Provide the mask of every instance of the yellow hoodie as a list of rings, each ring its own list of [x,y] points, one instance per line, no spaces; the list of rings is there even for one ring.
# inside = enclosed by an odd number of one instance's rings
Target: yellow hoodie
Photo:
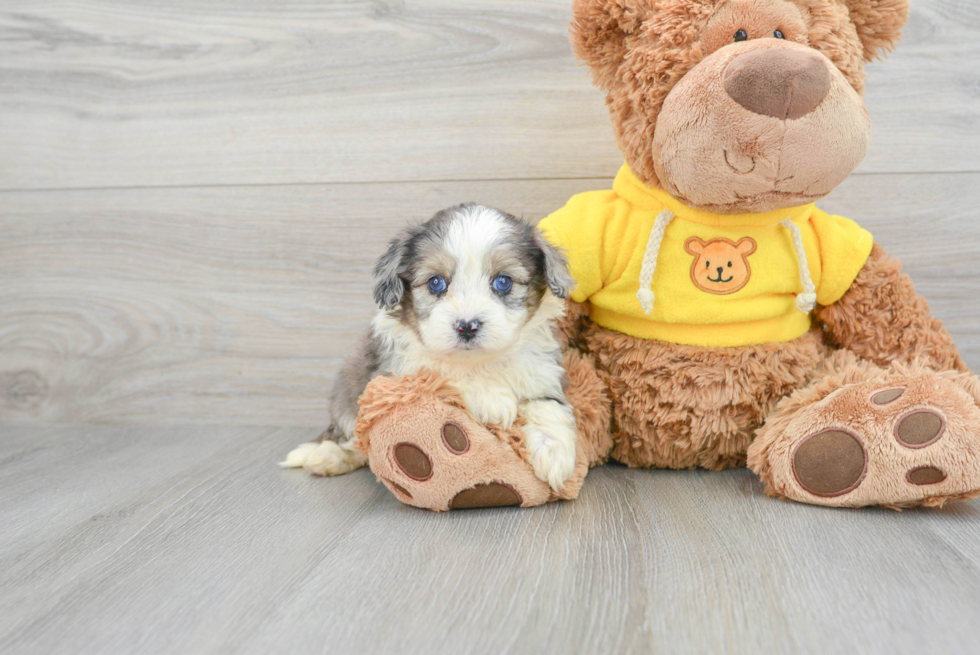
[[[577,287],[571,296],[576,302],[592,302],[592,319],[601,326],[640,338],[707,347],[725,347],[792,341],[809,331],[814,302],[829,305],[843,296],[867,260],[873,244],[871,234],[847,218],[828,215],[813,204],[761,214],[720,215],[687,207],[661,190],[644,186],[627,166],[622,167],[611,190],[582,193],[571,198],[567,205],[539,223],[546,237],[566,252]]]

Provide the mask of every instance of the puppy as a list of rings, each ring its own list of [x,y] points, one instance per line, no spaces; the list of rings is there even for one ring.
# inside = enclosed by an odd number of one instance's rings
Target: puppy
[[[449,208],[392,241],[376,265],[374,297],[380,308],[368,331],[341,370],[330,397],[330,424],[318,442],[303,444],[291,452],[282,466],[303,467],[317,475],[339,475],[362,467],[367,461],[352,445],[360,395],[369,381],[377,375],[404,376],[429,368],[448,378],[460,391],[471,414],[482,423],[510,427],[520,414],[527,420],[523,428],[535,474],[557,491],[574,471],[577,434],[573,413],[564,395],[562,356],[554,331],[554,321],[563,315],[563,299],[575,285],[562,254],[549,244],[534,227],[510,215],[474,203]]]

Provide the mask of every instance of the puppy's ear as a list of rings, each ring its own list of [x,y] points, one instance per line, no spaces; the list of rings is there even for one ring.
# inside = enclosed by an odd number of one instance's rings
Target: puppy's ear
[[[382,310],[391,310],[401,302],[405,292],[406,283],[399,275],[399,270],[406,251],[407,241],[403,238],[396,238],[390,242],[386,251],[377,261],[374,270],[375,285],[374,290],[374,300]]]
[[[552,293],[559,298],[567,298],[575,288],[577,284],[569,271],[567,261],[563,253],[546,239],[537,228],[534,228],[534,243],[542,251],[544,274],[545,280]]]

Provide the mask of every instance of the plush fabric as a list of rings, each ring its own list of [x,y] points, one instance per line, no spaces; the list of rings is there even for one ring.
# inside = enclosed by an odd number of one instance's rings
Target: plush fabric
[[[747,449],[755,432],[782,397],[805,385],[827,352],[819,332],[812,331],[789,343],[723,348],[706,348],[642,339],[592,325],[587,329],[586,342],[601,372],[608,381],[613,405],[613,458],[632,467],[724,469],[745,466]]]
[[[909,15],[910,5],[909,0],[845,0],[849,11],[848,17],[855,27],[864,49],[864,58],[868,61],[883,57],[893,50]]]
[[[589,467],[605,462],[611,447],[609,399],[605,384],[585,355],[571,350],[564,356],[568,379],[567,396],[574,407],[579,436],[575,472],[557,494],[546,483],[536,478],[530,466],[520,420],[510,429],[480,425],[466,410],[461,396],[446,379],[427,372],[395,379],[380,377],[370,382],[360,400],[361,407],[356,428],[356,446],[368,459],[372,472],[403,503],[435,511],[505,505],[531,507],[558,500],[574,499],[578,496]]]
[[[378,378],[370,383],[361,400],[363,408],[357,425],[358,449],[367,456],[373,473],[404,503],[437,511],[449,510],[454,498],[463,491],[490,484],[508,485],[515,504],[527,507],[543,504],[552,497],[546,483],[537,480],[524,458],[523,442],[517,429],[492,431],[473,420],[465,409],[461,397],[445,380],[429,375],[397,379]],[[453,452],[446,444],[443,432],[448,424],[464,433],[467,445],[464,453]],[[414,466],[399,463],[399,448],[405,449],[423,464]]]
[[[613,192],[591,192],[577,195],[564,207],[539,223],[546,236],[566,252],[577,287],[571,297],[578,302],[590,301],[593,321],[603,327],[638,337],[688,345],[723,347],[794,341],[810,330],[810,317],[798,309],[794,301],[801,289],[800,266],[789,231],[778,223],[788,217],[800,228],[807,256],[809,276],[817,288],[817,300],[825,306],[834,303],[845,293],[865,262],[873,244],[872,236],[852,221],[820,211],[813,204],[761,214],[719,215],[685,206],[661,190],[644,186],[625,165],[615,180]],[[655,217],[666,208],[676,215],[664,234],[652,287],[656,300],[651,314],[647,316],[637,298],[642,263]],[[731,292],[710,280],[743,279],[745,285]],[[743,239],[751,239],[756,249],[745,257],[736,247]]]
[[[814,382],[780,403],[749,449],[749,465],[764,481],[766,493],[775,497],[838,507],[857,507],[879,505],[897,508],[916,506],[941,506],[949,500],[980,496],[980,443],[975,430],[980,421],[980,384],[973,375],[949,371],[937,373],[917,362],[911,365],[894,362],[884,368],[859,359],[847,351],[836,351],[822,364]],[[845,494],[809,490],[799,454],[807,438],[829,430],[847,433],[864,451],[864,470],[858,474],[859,484]],[[911,447],[899,438],[899,426],[913,413],[924,408],[938,417],[936,424],[940,431],[926,448]],[[936,474],[924,482],[914,476],[926,469]],[[877,395],[891,391],[896,392],[881,396],[885,401],[874,402]]]
[[[578,286],[558,328],[579,431],[578,468],[562,495],[572,498],[583,482],[586,467],[614,459],[633,467],[720,469],[747,464],[760,477],[769,496],[832,507],[939,505],[980,494],[980,383],[961,360],[953,340],[895,261],[854,222],[822,213],[812,205],[845,178],[864,156],[871,125],[863,103],[864,63],[893,49],[908,15],[909,0],[573,0],[572,49],[606,93],[614,130],[627,162],[611,190],[581,194],[541,224],[549,238],[564,248]],[[371,465],[405,501],[438,510],[483,501],[534,504],[551,499],[529,478],[519,428],[504,432],[474,424],[442,382],[405,380],[383,383],[386,394],[365,396],[359,433],[371,449]],[[417,473],[457,466],[435,494],[418,487],[430,482],[400,478],[389,465],[401,444],[404,468]],[[438,444],[447,416],[472,435],[473,465]],[[416,432],[424,443],[414,450],[400,443]],[[640,287],[642,271],[651,288]]]
[[[607,101],[617,142],[631,168],[643,182],[651,186],[659,186],[654,153],[650,146],[654,141],[659,114],[667,97],[680,80],[707,56],[731,42],[731,36],[738,29],[759,25],[756,35],[769,34],[780,25],[786,26],[787,40],[809,46],[827,57],[859,95],[864,91],[864,48],[856,26],[849,19],[847,6],[836,0],[761,1],[757,0],[574,0],[571,37],[574,54],[589,66],[594,82],[607,93]],[[882,33],[882,44],[897,41],[904,20],[894,22],[889,14],[889,23],[897,26]]]
[[[848,348],[858,356],[884,366],[893,361],[909,362],[918,359],[937,371],[954,370],[965,373],[968,369],[959,354],[952,338],[939,319],[931,315],[927,301],[917,293],[910,278],[902,274],[900,261],[888,255],[880,245],[876,244],[866,264],[846,294],[833,305],[817,308],[816,318],[825,328],[828,339],[835,346]]]
[[[865,157],[871,133],[870,119],[857,92],[827,58],[810,47],[769,37],[733,44],[710,55],[677,84],[662,105],[651,150],[659,183],[668,193],[682,201],[721,214],[769,211],[815,202],[836,188]],[[813,71],[800,71],[797,56],[827,74],[826,90],[806,81]],[[804,112],[791,118],[761,113],[773,104],[785,103],[785,111]],[[819,94],[819,103],[796,106],[793,102],[808,94]],[[794,81],[783,88],[774,81],[781,74]],[[750,103],[746,95],[750,90],[757,101]]]

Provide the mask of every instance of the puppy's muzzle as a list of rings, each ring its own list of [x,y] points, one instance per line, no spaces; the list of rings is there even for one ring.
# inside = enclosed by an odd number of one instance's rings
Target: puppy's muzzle
[[[460,340],[467,342],[472,341],[477,335],[482,326],[482,322],[474,319],[475,320],[461,320],[456,322],[454,326]]]

